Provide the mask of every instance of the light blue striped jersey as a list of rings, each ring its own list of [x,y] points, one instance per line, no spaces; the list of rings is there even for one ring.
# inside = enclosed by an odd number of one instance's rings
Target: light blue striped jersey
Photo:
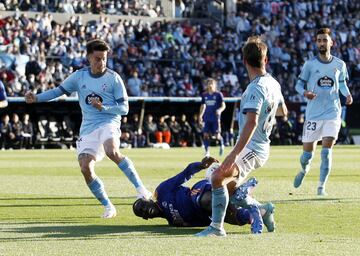
[[[265,75],[259,76],[252,80],[247,87],[247,88],[242,96],[238,120],[239,124],[239,134],[241,135],[247,118],[246,114],[249,112],[256,112],[258,115],[258,125],[250,141],[247,146],[248,148],[253,150],[257,155],[263,159],[267,159],[270,151],[270,141],[269,137],[271,133],[272,128],[276,121],[275,118],[276,112],[279,105],[284,104],[284,99],[282,94],[280,85],[270,74],[266,73]]]
[[[344,96],[348,96],[350,93],[345,81],[348,79],[348,74],[345,62],[336,57],[332,56],[330,61],[326,63],[324,62],[317,56],[305,62],[300,75],[296,87],[297,92],[302,95],[305,90],[311,91],[317,95],[313,100],[307,100],[307,104],[305,118],[308,120],[331,120],[340,118],[341,111],[341,107],[339,95],[339,89]]]
[[[90,71],[90,67],[86,67],[79,70],[70,75],[59,87],[63,92],[68,95],[75,91],[78,93],[79,103],[82,113],[82,121],[80,131],[80,136],[88,134],[105,124],[111,123],[117,125],[120,129],[121,119],[121,114],[127,114],[117,111],[100,111],[91,105],[91,100],[97,98],[102,102],[103,106],[109,108],[121,105],[128,105],[128,98],[125,86],[120,76],[115,72],[109,69],[104,73],[100,75],[93,75]]]

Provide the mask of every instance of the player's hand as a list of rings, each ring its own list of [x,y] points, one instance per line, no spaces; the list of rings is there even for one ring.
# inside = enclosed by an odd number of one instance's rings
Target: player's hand
[[[223,172],[227,172],[227,171],[232,169],[235,164],[236,156],[238,156],[234,153],[232,151],[225,159],[222,163],[220,167],[220,168]]]
[[[346,105],[351,105],[353,103],[353,99],[351,95],[348,95],[346,98]]]
[[[92,98],[91,105],[100,111],[102,111],[102,103],[99,99],[95,98],[93,100]]]
[[[304,94],[305,97],[310,100],[314,99],[317,95],[311,91],[305,91]]]
[[[217,162],[217,163],[220,162],[216,159],[212,157],[204,157],[202,160],[200,165],[201,169],[205,169],[209,167],[212,163]]]
[[[37,97],[33,92],[29,91],[25,94],[25,102],[29,104],[37,102]]]

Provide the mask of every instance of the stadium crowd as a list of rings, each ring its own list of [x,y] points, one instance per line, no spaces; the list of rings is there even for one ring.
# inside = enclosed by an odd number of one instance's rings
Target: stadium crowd
[[[198,96],[204,91],[204,80],[211,76],[217,80],[219,89],[225,97],[241,96],[249,79],[242,64],[241,47],[249,35],[262,34],[269,48],[269,62],[268,69],[280,82],[286,100],[293,102],[301,102],[305,100],[295,92],[294,86],[302,64],[317,53],[313,35],[317,28],[326,25],[331,26],[335,45],[332,54],[344,60],[347,64],[350,78],[349,86],[355,102],[360,102],[360,2],[355,0],[283,1],[239,1],[237,11],[229,14],[223,27],[220,23],[192,23],[188,20],[181,21],[156,21],[152,23],[126,18],[119,19],[117,23],[110,24],[108,16],[104,15],[97,19],[84,24],[80,16],[73,15],[64,25],[56,22],[49,11],[61,11],[66,4],[71,5],[75,13],[90,13],[146,15],[143,11],[135,8],[143,1],[102,1],[100,10],[91,9],[96,1],[30,1],[0,1],[6,10],[45,11],[34,18],[28,18],[26,13],[0,18],[0,79],[4,83],[8,97],[21,96],[30,89],[38,93],[57,86],[71,73],[87,65],[85,46],[88,40],[99,37],[107,41],[113,50],[107,65],[118,72],[126,82],[129,95],[149,97],[154,96]],[[139,146],[165,141],[175,145],[193,145],[193,139],[184,140],[180,135],[174,140],[176,132],[172,131],[172,140],[160,129],[154,136],[144,133],[144,137],[136,137],[136,143],[130,137],[128,144]],[[177,1],[176,6],[182,9],[180,16],[190,16],[191,1]],[[291,116],[285,123],[289,121],[296,132],[296,121],[302,117]],[[6,117],[2,117],[2,135],[9,122]],[[292,143],[298,143],[298,134],[291,132]],[[165,119],[167,126],[174,117],[170,117]],[[129,12],[124,12],[125,4],[128,3]],[[280,135],[274,135],[274,139],[280,139]],[[15,133],[9,137],[20,137]],[[117,11],[112,11],[112,3]],[[136,135],[138,128],[132,132]],[[180,116],[174,119],[182,120]],[[186,134],[191,138],[195,136]]]
[[[270,48],[269,69],[283,87],[284,96],[290,101],[303,101],[293,88],[303,62],[317,53],[313,38],[315,29],[324,25],[331,25],[335,42],[333,54],[341,58],[347,63],[350,76],[349,86],[355,101],[360,100],[360,46],[359,41],[360,17],[360,3],[356,1],[332,1],[296,1],[251,3],[247,2],[238,6],[238,13],[230,14],[224,27],[219,24],[192,24],[188,21],[157,21],[153,23],[123,19],[111,25],[107,16],[101,16],[99,20],[84,24],[79,16],[74,16],[64,24],[57,23],[51,14],[46,12],[30,19],[24,14],[3,18],[0,22],[0,43],[1,77],[7,89],[8,96],[22,96],[28,87],[38,91],[43,91],[58,85],[68,74],[86,65],[85,42],[92,38],[99,37],[106,40],[112,46],[113,52],[109,59],[108,66],[115,70],[126,79],[130,96],[199,96],[203,90],[202,82],[209,77],[215,77],[224,96],[240,96],[248,81],[241,59],[241,47],[248,36],[254,34],[262,34]]]

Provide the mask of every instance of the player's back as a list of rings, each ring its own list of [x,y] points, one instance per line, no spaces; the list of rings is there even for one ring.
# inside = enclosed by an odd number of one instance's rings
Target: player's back
[[[260,156],[267,158],[269,153],[270,141],[269,137],[271,133],[272,128],[276,121],[275,116],[278,106],[284,102],[283,96],[282,96],[280,84],[269,74],[265,74],[256,78],[249,84],[242,97],[239,115],[239,134],[241,134],[245,124],[247,111],[256,112],[258,115],[258,125],[248,145],[246,145]]]
[[[208,215],[200,209],[200,208],[192,199],[194,196],[195,191],[190,190],[190,188],[183,186],[179,186],[173,189],[166,188],[166,183],[162,183],[156,190],[156,198],[159,205],[162,209],[170,225],[179,226],[206,226],[210,224],[210,219]]]
[[[339,118],[341,113],[341,107],[339,95],[339,91],[340,83],[347,79],[347,72],[345,63],[337,57],[332,56],[332,59],[327,63],[320,60],[319,57],[315,57],[305,63],[300,78],[306,82],[306,89],[316,94],[315,98],[307,101],[306,118],[308,120],[330,120]]]

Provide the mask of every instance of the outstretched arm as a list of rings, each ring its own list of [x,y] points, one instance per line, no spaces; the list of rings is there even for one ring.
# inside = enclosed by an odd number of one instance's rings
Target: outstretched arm
[[[175,176],[161,183],[156,190],[161,193],[161,190],[165,191],[172,190],[180,186],[184,183],[191,179],[191,177],[195,174],[199,172],[203,169],[208,168],[212,163],[217,162],[219,162],[217,160],[211,157],[204,157],[201,162],[195,162],[191,163],[181,172]]]
[[[66,93],[62,88],[63,87],[58,87],[44,92],[37,95],[36,96],[33,92],[29,91],[25,94],[25,99],[26,103],[47,102],[45,101],[48,101],[54,99]]]

